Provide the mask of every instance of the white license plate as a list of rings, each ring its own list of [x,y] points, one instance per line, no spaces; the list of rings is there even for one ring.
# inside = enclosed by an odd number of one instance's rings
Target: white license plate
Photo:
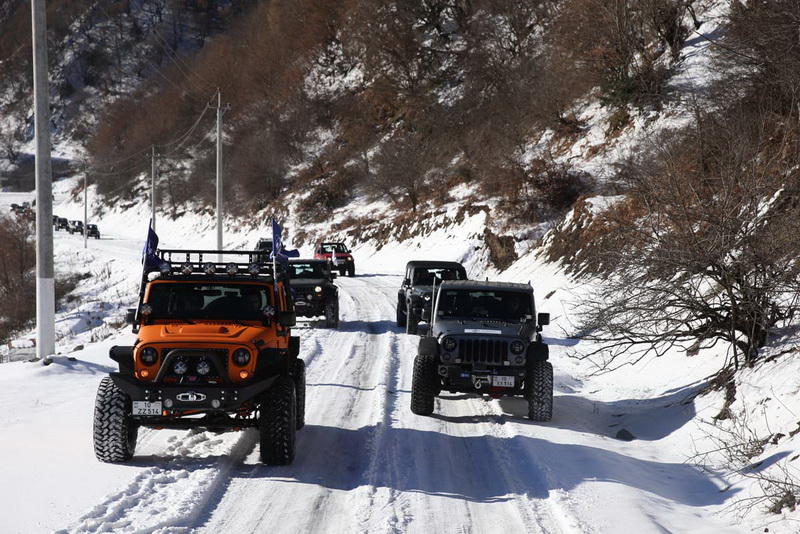
[[[492,385],[499,387],[514,387],[514,383],[515,381],[513,376],[495,375],[492,378]]]
[[[160,401],[156,402],[138,401],[133,401],[132,411],[132,415],[153,416],[157,416],[162,414],[162,404]]]

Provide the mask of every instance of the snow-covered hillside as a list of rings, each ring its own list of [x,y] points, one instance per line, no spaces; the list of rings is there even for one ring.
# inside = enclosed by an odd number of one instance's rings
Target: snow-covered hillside
[[[135,460],[123,465],[102,464],[93,457],[91,436],[94,395],[100,379],[114,367],[106,354],[111,345],[130,343],[134,336],[120,324],[124,309],[134,303],[147,206],[141,206],[97,220],[104,237],[84,250],[82,238],[56,233],[56,261],[58,270],[91,273],[57,317],[59,355],[51,366],[22,362],[0,365],[0,425],[5,439],[0,440],[0,501],[6,511],[2,532],[192,532],[533,532],[700,532],[797,531],[791,518],[778,523],[759,506],[740,520],[736,502],[757,492],[757,482],[710,461],[701,466],[695,454],[714,448],[712,419],[723,406],[723,391],[700,395],[721,365],[721,353],[705,352],[691,358],[678,354],[594,377],[590,363],[569,357],[586,351],[580,342],[565,337],[575,319],[571,306],[587,288],[574,283],[531,250],[498,277],[534,284],[540,308],[553,314],[553,324],[544,330],[556,371],[555,415],[552,423],[530,423],[522,399],[487,400],[443,393],[432,417],[414,416],[409,409],[410,371],[418,340],[394,326],[394,308],[402,267],[408,259],[437,257],[466,261],[473,277],[483,277],[485,261],[462,237],[481,231],[482,220],[467,218],[457,225],[375,250],[363,245],[355,250],[358,277],[339,279],[343,319],[339,330],[328,330],[313,322],[300,325],[301,355],[308,367],[307,426],[299,433],[297,458],[290,467],[265,467],[257,462],[256,437],[252,432],[221,434],[192,431],[142,430]],[[765,381],[777,366],[782,377],[796,376],[797,367],[789,360],[780,360],[742,376],[744,394],[731,407],[735,414],[759,401],[783,405],[786,416],[766,421],[776,433],[799,411],[795,381]],[[158,225],[164,246],[213,246],[211,218],[191,216]],[[797,446],[787,438],[774,438],[781,444],[752,459],[756,471],[788,459]],[[70,180],[57,183],[56,214],[76,218],[82,209],[65,194],[75,185]],[[264,228],[234,233],[230,240],[236,246],[251,244]]]

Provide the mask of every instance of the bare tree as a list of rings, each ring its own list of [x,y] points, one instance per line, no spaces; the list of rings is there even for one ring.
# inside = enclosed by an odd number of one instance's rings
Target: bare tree
[[[601,342],[603,347],[590,356],[603,356],[602,365],[608,366],[623,352],[661,355],[674,346],[710,346],[723,339],[731,345],[733,366],[754,364],[771,328],[798,312],[800,281],[800,205],[796,200],[800,177],[796,170],[798,152],[794,135],[739,106],[722,118],[701,117],[696,128],[655,140],[654,145],[624,167],[621,177],[628,190],[628,198],[599,223],[600,231],[593,249],[601,262],[612,268],[584,304],[585,317],[581,327],[587,338]]]

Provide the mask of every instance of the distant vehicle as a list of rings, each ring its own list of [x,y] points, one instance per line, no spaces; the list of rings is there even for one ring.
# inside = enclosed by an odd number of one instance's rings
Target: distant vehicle
[[[266,263],[272,261],[271,255],[273,248],[273,242],[271,238],[261,238],[256,242],[255,250],[262,251],[265,253],[258,256],[258,261]]]
[[[355,276],[355,272],[354,259],[351,252],[343,242],[322,242],[316,246],[314,259],[320,259],[327,260],[332,263],[334,269],[338,271],[341,276],[347,275],[351,277]]]
[[[295,457],[295,432],[304,426],[305,364],[299,357],[299,338],[290,334],[296,320],[287,287],[287,276],[283,271],[273,272],[272,264],[253,262],[256,251],[156,250],[152,263],[145,263],[137,308],[128,310],[127,319],[137,338],[130,346],[112,346],[109,356],[118,363],[119,369],[100,381],[95,403],[94,424],[94,449],[96,457],[103,462],[126,462],[134,456],[139,427],[155,429],[209,429],[216,432],[257,429],[261,462],[273,465],[289,465]],[[220,255],[226,260],[218,262],[208,261]]]
[[[406,264],[405,276],[398,294],[396,310],[396,321],[398,326],[405,327],[408,334],[417,334],[418,325],[422,318],[424,310],[430,311],[434,280],[437,286],[445,281],[454,280],[468,280],[465,268],[459,262],[437,261],[411,261]]]
[[[93,237],[97,239],[100,239],[100,233],[98,228],[96,224],[88,224],[86,228],[87,237]]]
[[[305,259],[291,259],[289,263],[290,283],[294,296],[295,311],[298,316],[309,317],[324,316],[327,328],[337,328],[339,323],[338,287],[332,282],[337,274],[331,272],[329,262],[325,260]]]
[[[16,211],[21,209],[22,207],[19,205],[15,203],[11,203],[13,204],[10,204],[10,209],[12,212],[16,212]]]
[[[56,230],[64,230],[68,231],[70,230],[70,226],[69,222],[66,218],[60,217],[57,218],[56,226]]]
[[[54,227],[57,226],[59,217],[55,215],[53,215],[52,218],[52,223]]]
[[[435,397],[442,391],[487,394],[495,398],[506,396],[523,396],[528,402],[528,416],[535,421],[551,421],[553,408],[553,368],[549,361],[549,348],[542,340],[540,332],[543,326],[549,324],[549,313],[535,314],[534,290],[530,285],[499,282],[461,281],[445,281],[437,290],[430,319],[431,325],[428,335],[420,339],[417,356],[414,361],[411,397],[411,411],[419,415],[429,415],[434,411]]]
[[[69,225],[68,230],[70,234],[79,233],[82,235],[84,230],[82,221],[74,220],[73,221],[69,221]]]

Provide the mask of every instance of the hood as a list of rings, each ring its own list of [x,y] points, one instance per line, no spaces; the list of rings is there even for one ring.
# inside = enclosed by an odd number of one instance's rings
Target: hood
[[[291,279],[290,283],[290,287],[300,289],[312,288],[317,286],[325,287],[331,283],[326,279]]]
[[[217,323],[203,323],[185,324],[181,323],[146,325],[141,327],[138,338],[147,343],[180,342],[203,343],[250,343],[256,338],[263,333],[264,326],[251,326],[233,323],[225,323],[221,321]]]
[[[527,332],[530,328],[520,323],[506,323],[498,321],[460,321],[456,320],[448,321],[444,321],[438,320],[435,325],[435,334],[438,336],[450,335],[483,336],[499,336],[521,338],[528,338]]]

